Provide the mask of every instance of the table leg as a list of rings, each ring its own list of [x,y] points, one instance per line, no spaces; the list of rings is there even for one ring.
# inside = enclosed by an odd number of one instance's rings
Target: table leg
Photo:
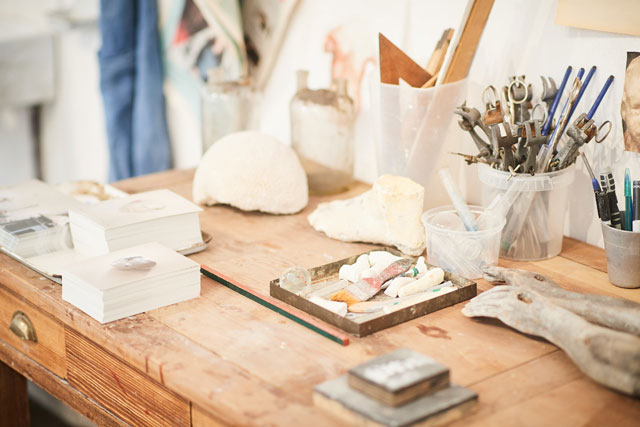
[[[19,426],[29,426],[30,422],[29,413],[29,404],[27,390],[27,379],[0,361],[0,407],[2,410],[2,420],[0,420],[0,424],[7,422],[6,425]]]

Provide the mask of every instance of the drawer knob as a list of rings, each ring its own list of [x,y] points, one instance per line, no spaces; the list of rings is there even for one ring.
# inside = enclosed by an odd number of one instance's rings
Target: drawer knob
[[[24,312],[20,311],[16,311],[13,315],[12,320],[10,326],[10,330],[17,336],[23,340],[28,340],[37,343],[37,338],[35,329],[30,319]]]

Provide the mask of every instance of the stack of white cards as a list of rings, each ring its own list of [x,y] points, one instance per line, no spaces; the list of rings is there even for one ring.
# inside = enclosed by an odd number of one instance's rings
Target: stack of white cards
[[[62,299],[74,305],[101,323],[105,323],[153,309],[198,297],[200,293],[200,268],[199,264],[158,243],[148,243],[84,260],[67,267],[62,274]]]
[[[69,219],[67,214],[70,209],[81,208],[82,204],[71,197],[58,191],[52,186],[37,180],[32,180],[24,183],[0,189],[0,245],[7,250],[23,258],[44,254],[72,247],[71,237],[69,229]]]
[[[117,250],[149,242],[156,241],[174,250],[182,251],[203,244],[198,215],[202,208],[169,190],[157,190],[132,195],[123,198],[107,200],[78,210],[74,209],[69,212],[73,242],[76,252],[88,255],[101,255]]]

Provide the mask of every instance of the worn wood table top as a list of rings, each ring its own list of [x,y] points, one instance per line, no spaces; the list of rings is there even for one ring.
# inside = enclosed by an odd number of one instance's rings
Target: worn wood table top
[[[640,402],[599,385],[582,374],[565,354],[549,342],[522,334],[496,321],[468,319],[461,314],[462,303],[362,338],[350,337],[350,345],[343,347],[203,276],[200,298],[102,325],[61,299],[61,288],[3,255],[0,264],[4,285],[153,380],[159,382],[191,404],[192,424],[207,420],[233,424],[324,425],[335,422],[311,403],[314,385],[345,373],[348,368],[401,346],[429,355],[450,368],[453,382],[477,391],[480,400],[476,412],[457,423],[461,425],[561,425],[565,426],[602,425],[637,425],[640,415]],[[207,207],[200,217],[202,228],[214,238],[205,251],[191,257],[265,296],[269,294],[269,281],[291,265],[313,267],[369,250],[373,245],[338,242],[314,231],[305,218],[325,197],[312,197],[305,211],[293,216],[277,216],[243,212],[227,206]],[[640,290],[619,289],[608,282],[604,250],[565,238],[563,254],[550,260],[521,263],[501,260],[500,265],[541,272],[554,278],[562,286],[570,290],[622,297],[640,302]],[[118,182],[117,187],[131,193],[166,187],[190,199],[193,171],[172,171]],[[368,188],[361,184],[338,198],[351,197]],[[491,285],[479,279],[479,291],[490,289]]]

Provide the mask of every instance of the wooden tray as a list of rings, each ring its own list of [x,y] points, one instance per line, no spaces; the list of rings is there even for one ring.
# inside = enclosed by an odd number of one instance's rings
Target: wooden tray
[[[381,312],[361,314],[350,313],[343,317],[313,303],[303,296],[299,296],[279,286],[279,279],[275,279],[270,282],[270,295],[275,298],[287,303],[343,330],[356,336],[361,337],[424,315],[475,297],[477,293],[477,283],[457,275],[445,271],[445,281],[450,280],[458,289],[430,300],[421,302],[389,314]],[[312,268],[308,270],[311,275],[312,285],[318,289],[337,281],[340,267],[345,264],[353,264],[362,253],[335,262]],[[416,259],[405,255],[392,248],[385,247],[366,252],[365,253],[382,250],[407,258]],[[376,301],[392,299],[382,292],[372,299]],[[427,264],[431,268],[435,266]]]

